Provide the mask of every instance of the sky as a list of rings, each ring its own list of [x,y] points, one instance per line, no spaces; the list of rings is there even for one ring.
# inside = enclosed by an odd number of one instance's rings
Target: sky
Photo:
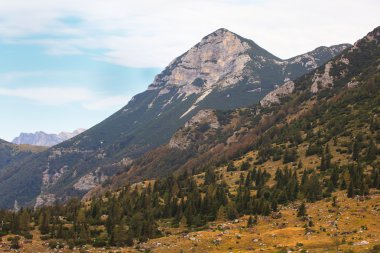
[[[109,0],[0,0],[0,138],[10,141],[21,132],[44,131],[48,133],[57,133],[63,131],[72,131],[78,128],[90,128],[121,108],[136,94],[145,90],[157,74],[176,57],[186,51],[208,34],[222,27],[252,40],[278,57],[285,59],[311,50],[322,45],[327,46],[342,43],[353,43],[380,24],[380,0],[317,0],[155,0],[151,1]]]

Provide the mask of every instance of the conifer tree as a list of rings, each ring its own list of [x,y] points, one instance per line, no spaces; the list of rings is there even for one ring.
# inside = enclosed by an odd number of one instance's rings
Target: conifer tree
[[[247,222],[247,228],[252,228],[254,224],[254,220],[252,216],[249,216],[249,218]]]
[[[123,221],[118,225],[116,225],[114,230],[113,231],[113,240],[112,244],[116,246],[124,246],[127,242],[128,233],[125,226],[125,222]]]
[[[357,161],[359,160],[360,146],[359,141],[356,139],[358,138],[356,138],[353,145],[352,154],[352,159],[353,161]]]
[[[377,153],[377,149],[376,145],[373,140],[374,139],[371,139],[368,146],[366,157],[366,161],[369,163],[373,162],[376,158]]]
[[[307,216],[306,207],[305,202],[302,202],[297,211],[297,217],[303,217]]]
[[[234,162],[230,162],[229,164],[228,162],[227,168],[227,172],[234,171],[236,171],[237,170],[233,163]]]
[[[371,173],[371,187],[374,188],[380,189],[380,176],[379,169],[374,168]]]
[[[307,183],[305,191],[306,191],[306,196],[308,201],[313,202],[321,199],[322,197],[322,190],[319,182],[319,178],[317,174],[313,173]]]
[[[348,188],[347,191],[347,197],[349,198],[353,198],[354,196],[354,188],[353,183],[351,180]]]
[[[335,167],[332,171],[330,178],[330,180],[335,188],[337,188],[338,187],[339,173],[338,169],[336,168]]]
[[[50,233],[49,232],[50,215],[47,210],[43,210],[40,215],[39,220],[39,229],[42,235]]]

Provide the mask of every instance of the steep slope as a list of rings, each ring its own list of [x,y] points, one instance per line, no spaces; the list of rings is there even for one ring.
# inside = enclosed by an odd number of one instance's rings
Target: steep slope
[[[85,129],[78,129],[72,132],[62,132],[58,134],[48,134],[42,131],[40,131],[33,133],[22,133],[17,137],[12,140],[12,143],[17,144],[25,144],[41,146],[46,146],[48,147],[56,145],[62,142],[74,137],[79,134],[85,131]]]
[[[282,143],[286,140],[302,139],[307,147],[315,147],[315,134],[318,133],[324,144],[334,137],[337,142],[342,141],[341,145],[334,148],[343,152],[350,152],[351,148],[346,135],[354,138],[357,133],[367,128],[375,129],[374,134],[367,134],[378,141],[379,136],[379,98],[380,78],[379,74],[380,64],[380,27],[376,29],[360,40],[350,49],[314,71],[294,81],[289,81],[263,98],[260,106],[256,106],[234,110],[230,112],[204,111],[195,116],[183,127],[176,132],[167,144],[149,152],[126,168],[127,172],[115,177],[111,183],[111,188],[117,188],[129,181],[137,181],[171,174],[175,171],[192,170],[202,170],[225,163],[244,154],[252,149],[256,150],[255,157],[257,164],[263,164],[271,157],[282,157],[284,147],[278,148],[274,143]],[[305,147],[300,147],[295,151],[305,157]],[[310,168],[321,159],[316,155]],[[309,125],[314,127],[307,129],[303,129]],[[261,156],[268,151],[269,156]],[[265,164],[264,168],[274,164]],[[305,130],[314,130],[309,133]]]
[[[48,203],[55,200],[64,200],[70,196],[80,196],[103,182],[126,166],[133,160],[148,151],[169,141],[174,132],[202,109],[207,108],[225,110],[246,106],[256,103],[269,92],[286,80],[298,77],[328,60],[349,46],[346,44],[329,48],[319,48],[312,52],[287,60],[282,60],[274,56],[251,41],[243,38],[225,29],[220,29],[200,40],[202,41],[172,62],[154,81],[145,92],[137,95],[123,108],[99,124],[70,140],[53,147],[33,160],[8,168],[11,179],[0,174],[0,190],[8,189],[13,185],[20,186],[18,194],[6,190],[7,199],[0,200],[0,206],[9,206],[21,194],[30,201],[18,201],[22,204],[32,204],[37,198],[37,204]],[[26,170],[40,176],[40,180],[31,181],[23,175]],[[23,186],[31,185],[40,190],[39,195]],[[310,60],[314,64],[307,64]]]
[[[74,199],[63,205],[48,206],[32,210],[24,210],[15,215],[10,212],[0,212],[0,217],[4,224],[3,235],[14,233],[26,236],[32,226],[40,231],[43,237],[34,236],[38,249],[44,250],[44,245],[56,248],[63,244],[85,246],[91,253],[102,249],[125,251],[177,252],[187,248],[197,252],[243,251],[258,252],[287,252],[291,251],[336,252],[375,252],[379,251],[380,219],[380,146],[380,26],[356,43],[354,47],[312,72],[276,90],[259,105],[224,112],[212,109],[201,110],[173,135],[167,144],[151,151],[125,168],[125,174],[115,176],[110,187],[122,186],[115,191],[109,191],[103,195],[80,200]],[[141,181],[145,176],[156,177],[164,174],[168,176]],[[33,235],[40,235],[39,231],[33,231]],[[131,184],[130,179],[139,181]]]
[[[23,145],[15,145],[13,144],[0,139],[0,170],[1,170],[10,164],[16,161],[21,160],[35,153],[42,152],[45,148],[37,146]]]

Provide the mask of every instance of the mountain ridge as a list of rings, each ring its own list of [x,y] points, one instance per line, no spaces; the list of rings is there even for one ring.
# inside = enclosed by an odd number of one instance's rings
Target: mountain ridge
[[[297,66],[294,71],[285,73],[282,64],[279,59],[255,44],[250,44],[243,38],[230,32],[218,30],[204,38],[203,43],[210,39],[215,43],[197,44],[188,51],[175,59],[178,64],[170,65],[160,74],[156,76],[155,80],[146,91],[133,97],[127,105],[100,123],[76,137],[55,146],[40,154],[33,160],[26,160],[7,168],[7,173],[0,173],[0,190],[10,194],[0,202],[1,206],[13,204],[17,196],[8,191],[12,185],[21,185],[20,192],[26,197],[18,203],[24,205],[30,205],[36,203],[36,198],[38,204],[51,203],[57,200],[63,201],[71,196],[82,196],[87,192],[120,171],[132,161],[148,151],[169,141],[175,132],[202,109],[208,109],[229,110],[254,104],[260,101],[262,97],[279,85],[287,78],[295,78],[309,71],[300,61],[287,66]],[[39,178],[30,183],[31,177],[25,177],[27,166],[28,172]],[[33,191],[22,186],[33,184]],[[317,64],[323,64],[323,61],[316,60]],[[334,57],[336,52],[332,52],[330,58]],[[194,74],[191,69],[197,69]],[[229,45],[232,40],[234,46]]]
[[[258,140],[260,133],[264,133],[262,129],[268,129],[282,118],[289,117],[288,123],[307,113],[316,105],[317,100],[325,97],[329,98],[333,95],[325,95],[330,92],[335,95],[338,91],[348,91],[360,85],[361,76],[370,71],[371,75],[375,72],[376,66],[380,69],[380,63],[375,61],[379,54],[380,27],[375,29],[366,36],[356,42],[355,46],[314,71],[295,80],[286,83],[270,93],[260,101],[262,106],[233,111],[225,114],[218,112],[209,112],[206,120],[202,122],[192,119],[175,133],[169,143],[161,146],[147,153],[126,168],[126,172],[113,179],[112,187],[117,188],[129,181],[136,182],[142,180],[158,177],[162,175],[166,176],[174,172],[186,170],[191,171],[195,169],[211,167],[225,162],[229,159],[233,159],[237,155],[250,149]],[[295,109],[290,109],[283,105],[288,103],[293,107],[306,99],[310,99],[299,112],[292,116]],[[303,95],[291,102],[293,97],[297,97],[299,93]],[[211,125],[218,126],[216,131]],[[318,78],[324,76],[326,80]],[[281,110],[281,106],[287,108]],[[219,139],[219,141],[208,141]]]
[[[85,131],[85,129],[80,128],[78,129],[77,129],[72,132],[61,132],[57,134],[50,134],[46,133],[43,131],[38,131],[34,133],[20,133],[20,135],[12,140],[12,143],[17,144],[26,144],[40,146],[46,146],[48,147],[56,145],[62,142],[74,137],[79,134]]]

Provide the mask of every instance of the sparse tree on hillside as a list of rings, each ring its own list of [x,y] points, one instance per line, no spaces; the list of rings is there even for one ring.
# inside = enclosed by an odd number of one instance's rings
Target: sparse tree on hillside
[[[307,216],[306,207],[305,202],[302,202],[297,211],[297,217],[303,217]]]

